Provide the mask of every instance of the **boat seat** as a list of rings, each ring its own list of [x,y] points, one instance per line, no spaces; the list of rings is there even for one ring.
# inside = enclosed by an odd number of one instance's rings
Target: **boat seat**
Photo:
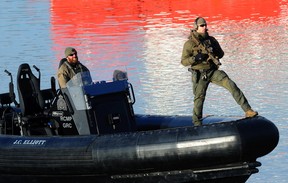
[[[41,113],[44,107],[44,101],[41,94],[40,89],[40,79],[35,76],[32,72],[30,66],[26,63],[24,63],[19,66],[17,78],[17,86],[19,97],[21,111],[23,116],[32,115],[39,113]]]
[[[0,105],[1,103],[0,110],[0,134],[4,134],[19,135],[20,129],[18,125],[17,127],[16,121],[18,112],[17,112],[19,105],[17,101],[15,99],[14,87],[12,75],[9,71],[5,70],[4,72],[8,74],[9,77],[10,75],[9,91],[8,93],[4,93],[0,94]],[[10,105],[12,104],[13,102],[15,106]]]
[[[37,130],[38,131],[43,131],[44,134],[40,134],[36,133],[36,135],[47,135],[46,131],[48,131],[45,129],[48,125],[49,121],[49,115],[45,115],[45,101],[42,95],[47,91],[44,92],[40,90],[40,74],[38,78],[33,74],[29,65],[30,64],[24,63],[19,66],[17,78],[17,86],[19,97],[20,106],[21,112],[21,123],[22,127],[29,131],[36,129],[44,129],[46,130]],[[23,133],[27,135],[25,130]]]

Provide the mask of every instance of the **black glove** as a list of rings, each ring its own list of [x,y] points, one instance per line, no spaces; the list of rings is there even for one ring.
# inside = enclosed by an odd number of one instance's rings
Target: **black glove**
[[[195,62],[202,62],[207,60],[208,59],[208,55],[206,54],[198,53],[195,57]]]

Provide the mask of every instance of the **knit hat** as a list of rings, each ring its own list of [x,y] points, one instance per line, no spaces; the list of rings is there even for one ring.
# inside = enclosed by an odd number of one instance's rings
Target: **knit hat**
[[[66,57],[70,55],[71,54],[76,53],[76,49],[72,47],[67,47],[65,50],[65,55]]]
[[[194,25],[194,29],[197,29],[198,27],[198,25],[205,24],[207,24],[205,19],[201,17],[199,17],[195,19]]]

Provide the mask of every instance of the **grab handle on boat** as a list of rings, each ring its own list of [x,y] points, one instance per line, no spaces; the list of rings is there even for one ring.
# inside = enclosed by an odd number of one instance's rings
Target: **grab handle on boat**
[[[133,96],[130,96],[131,101],[132,105],[135,104],[136,100],[134,93],[133,87],[131,83],[128,83],[130,92],[132,95]]]
[[[9,75],[7,76],[10,76],[9,90],[9,94],[11,102],[14,102],[15,106],[17,106],[18,108],[19,104],[16,100],[16,98],[14,90],[13,78],[11,73],[7,70],[3,71]]]
[[[33,68],[38,72],[38,78],[40,82],[41,74],[40,69],[34,65],[33,64]]]

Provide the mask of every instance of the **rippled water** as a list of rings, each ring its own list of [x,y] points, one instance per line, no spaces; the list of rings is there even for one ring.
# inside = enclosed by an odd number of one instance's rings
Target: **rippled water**
[[[199,15],[205,17],[208,22],[209,33],[218,39],[225,53],[221,66],[243,91],[251,104],[260,114],[274,122],[280,130],[280,142],[276,149],[268,155],[258,159],[262,164],[260,172],[251,176],[247,183],[268,183],[272,182],[283,183],[288,181],[287,172],[288,157],[287,153],[288,137],[287,133],[288,83],[288,55],[287,0],[255,1],[244,0],[202,1],[198,0],[194,1],[182,0],[177,1],[169,0],[156,1],[152,0],[129,0],[125,1],[101,0],[69,0],[56,1],[26,0],[21,1],[5,0],[0,2],[1,11],[0,32],[0,50],[2,58],[0,67],[1,84],[0,93],[7,92],[8,88],[9,77],[1,70],[8,69],[15,78],[19,64],[25,62],[40,67],[42,75],[42,88],[49,88],[48,82],[51,76],[55,76],[59,61],[63,56],[65,47],[72,46],[77,48],[80,60],[91,69],[94,80],[107,80],[112,78],[112,71],[117,68],[128,70],[129,81],[133,84],[136,95],[135,113],[176,115],[191,114],[193,98],[192,94],[190,73],[180,63],[182,47],[187,38],[194,19]],[[204,109],[204,114],[237,115],[243,115],[243,112],[227,91],[214,85],[210,85]]]

